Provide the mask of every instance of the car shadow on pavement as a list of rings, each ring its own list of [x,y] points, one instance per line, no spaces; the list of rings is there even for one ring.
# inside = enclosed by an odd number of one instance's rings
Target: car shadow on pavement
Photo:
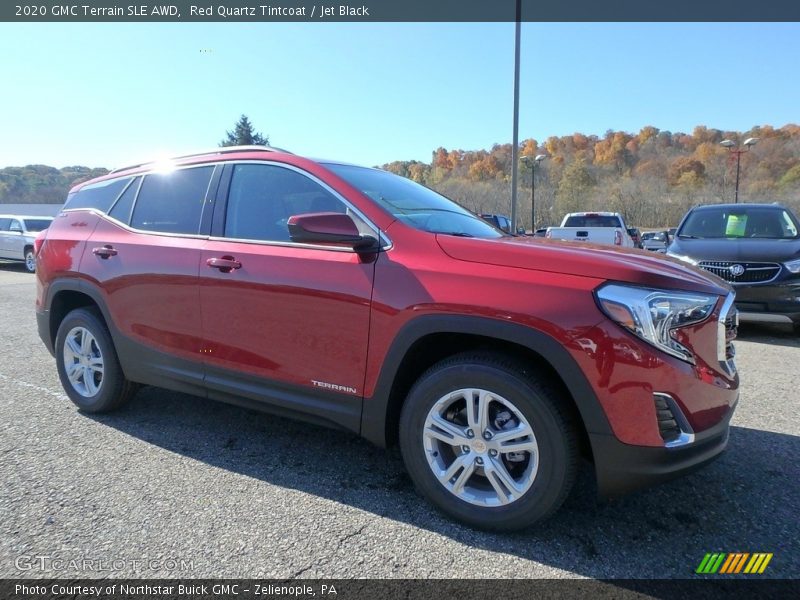
[[[86,415],[98,422],[169,451],[276,486],[299,490],[442,535],[472,547],[510,555],[509,577],[527,576],[525,570],[515,574],[512,557],[521,557],[591,578],[690,577],[706,552],[775,552],[768,574],[774,577],[799,577],[800,563],[795,540],[800,539],[800,466],[800,436],[736,427],[732,427],[729,448],[719,459],[702,470],[669,483],[607,502],[597,501],[591,466],[585,463],[573,492],[560,511],[548,520],[528,530],[511,534],[486,533],[452,522],[418,496],[404,470],[398,449],[382,450],[349,433],[314,426],[182,394],[146,387],[121,411],[107,415]]]
[[[27,272],[24,262],[10,261],[4,261],[0,260],[0,270],[6,271]]]
[[[756,343],[800,348],[800,334],[795,333],[791,325],[775,324],[764,324],[740,323],[737,336],[739,340]]]

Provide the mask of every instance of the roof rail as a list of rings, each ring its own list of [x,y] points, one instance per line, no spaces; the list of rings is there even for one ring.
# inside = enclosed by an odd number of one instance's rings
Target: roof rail
[[[217,147],[213,149],[178,156],[170,157],[166,160],[177,160],[199,156],[215,154],[223,154],[235,152],[251,152],[255,151],[270,152],[279,152],[288,154],[292,154],[290,151],[276,147],[264,145],[240,145],[238,146],[233,146]],[[118,172],[158,162],[161,159],[152,159],[146,161],[115,168],[110,171],[109,174]]]

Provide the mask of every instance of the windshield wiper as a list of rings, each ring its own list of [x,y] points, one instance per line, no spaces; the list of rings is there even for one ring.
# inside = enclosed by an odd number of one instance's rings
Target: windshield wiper
[[[434,233],[459,237],[470,237],[468,238],[476,237],[471,234],[464,232],[454,232],[438,231]]]
[[[698,236],[687,234],[680,234],[676,237],[690,239],[702,239]]]

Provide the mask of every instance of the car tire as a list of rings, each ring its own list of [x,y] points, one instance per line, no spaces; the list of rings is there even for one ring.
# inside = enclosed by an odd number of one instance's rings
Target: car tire
[[[83,411],[91,413],[100,413],[112,411],[125,404],[135,393],[138,386],[126,379],[121,367],[109,332],[98,310],[89,308],[81,308],[69,312],[59,326],[55,344],[55,352],[58,374],[65,392],[75,405]]]
[[[31,273],[35,273],[36,269],[36,258],[33,247],[26,247],[24,251],[24,262],[27,272]]]
[[[493,354],[471,353],[456,356],[438,363],[422,375],[409,392],[401,411],[399,438],[404,463],[419,492],[447,515],[477,528],[499,531],[520,530],[548,517],[559,508],[567,496],[575,480],[578,460],[578,433],[569,400],[549,381],[547,375],[511,358]],[[467,414],[468,402],[474,409],[471,419]],[[511,453],[509,443],[520,450]],[[473,431],[485,426],[487,431]]]

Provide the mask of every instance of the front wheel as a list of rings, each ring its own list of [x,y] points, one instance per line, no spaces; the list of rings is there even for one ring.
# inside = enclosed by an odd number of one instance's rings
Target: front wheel
[[[435,365],[414,385],[403,406],[400,423],[401,452],[408,472],[422,494],[448,515],[476,527],[497,530],[519,530],[549,516],[562,504],[573,484],[577,468],[578,442],[568,403],[544,376],[511,359],[485,354],[459,355]]]
[[[136,386],[125,378],[117,357],[110,334],[98,311],[92,309],[82,308],[71,311],[63,320],[58,329],[55,345],[55,353],[59,377],[65,391],[74,404],[84,411],[94,413],[108,412],[119,407],[128,401],[136,391]]]

